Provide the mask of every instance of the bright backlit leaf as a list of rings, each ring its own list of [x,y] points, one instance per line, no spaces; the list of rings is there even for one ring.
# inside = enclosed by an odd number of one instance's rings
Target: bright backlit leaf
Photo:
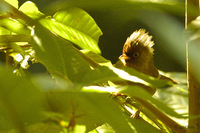
[[[99,36],[103,35],[102,34],[101,30],[99,28],[91,16],[90,16],[84,11],[80,9],[76,8],[71,8],[69,9],[57,12],[53,17],[52,19],[42,19],[40,20],[41,24],[53,32],[66,39],[72,42],[82,48],[85,49],[93,51],[95,53],[99,53],[101,52],[98,46],[98,42]]]
[[[9,29],[7,30],[11,31],[15,33],[26,35],[30,35],[30,30],[26,27],[16,20],[9,18],[5,19],[0,19],[0,26],[6,28],[4,29]]]
[[[29,16],[34,19],[37,19],[43,16],[43,14],[39,11],[37,7],[33,2],[29,1],[26,2],[22,5],[20,6],[19,10],[23,12]]]
[[[178,118],[183,118],[185,117],[177,113],[172,109],[170,108],[164,103],[154,98],[146,91],[142,88],[138,86],[126,86],[124,90],[121,90],[121,93],[124,93],[134,97],[140,98],[151,102],[155,105],[161,110],[167,114]]]

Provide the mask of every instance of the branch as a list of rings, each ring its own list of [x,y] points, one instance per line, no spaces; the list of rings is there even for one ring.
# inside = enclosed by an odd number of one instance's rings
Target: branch
[[[10,50],[14,48],[9,47],[1,47],[0,50],[0,52],[7,50]],[[18,45],[22,48],[28,48],[33,46],[31,44],[27,44],[25,45]]]
[[[194,41],[198,41],[197,43],[192,44],[192,42],[186,44],[187,60],[187,70],[188,86],[189,96],[188,94],[189,108],[189,116],[188,129],[188,133],[196,133],[200,131],[200,117],[192,118],[192,116],[196,116],[200,115],[200,107],[199,109],[200,103],[200,97],[199,99],[200,93],[200,84],[195,76],[196,68],[199,69],[198,67],[194,67],[194,64],[197,63],[193,60],[191,55],[193,52],[191,48],[199,44],[199,39]],[[188,24],[197,17],[199,16],[199,0],[186,0],[185,7],[186,8],[185,13],[186,19],[185,17],[186,26],[185,24],[186,30],[188,25]],[[198,63],[200,62],[199,60]]]
[[[163,113],[151,104],[148,102],[139,98],[135,98],[134,96],[134,100],[135,99],[142,105],[147,109],[161,121],[167,126],[171,128],[174,132],[179,133],[186,133],[187,129],[186,131],[186,128],[183,127],[170,118],[165,114]]]

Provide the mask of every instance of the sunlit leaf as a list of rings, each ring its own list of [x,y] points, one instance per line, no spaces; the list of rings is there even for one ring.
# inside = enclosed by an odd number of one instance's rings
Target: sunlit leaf
[[[100,55],[98,54],[96,54],[91,51],[85,50],[81,50],[81,52],[83,52],[86,56],[90,58],[100,65],[110,67],[108,66],[112,66],[112,65],[111,61],[106,59]]]
[[[132,84],[137,83],[143,84],[149,86],[156,87],[160,87],[171,86],[172,84],[170,81],[160,80],[147,75],[141,73],[131,68],[127,68],[119,69],[109,66],[111,67],[104,66],[101,66],[97,67],[91,71],[87,73],[81,81],[83,83],[88,84],[86,85],[93,83],[91,84],[97,83],[101,83],[109,81],[122,81],[122,82],[126,80],[126,81],[133,82]],[[129,83],[128,83],[124,85],[129,85]]]
[[[114,133],[115,131],[111,128],[111,126],[109,126],[108,124],[103,124],[103,125],[98,127],[97,129],[95,129],[95,131],[92,132],[89,132],[89,133],[108,132],[108,133]],[[97,130],[97,131],[96,130]],[[96,131],[96,132],[95,131]]]
[[[153,103],[157,107],[164,112],[169,115],[179,118],[183,118],[185,117],[177,113],[172,109],[164,103],[154,98],[146,91],[142,88],[138,86],[128,86],[124,88],[127,88],[121,91],[122,93],[129,94],[131,96],[137,97],[142,99],[147,100]]]
[[[19,34],[30,35],[30,30],[19,22],[13,19],[0,19],[0,26],[11,31]]]
[[[42,24],[53,32],[66,39],[72,42],[80,47],[84,49],[90,50],[96,53],[100,53],[100,50],[98,46],[98,42],[99,36],[103,35],[102,34],[101,30],[99,28],[91,16],[90,16],[84,11],[80,9],[76,8],[71,8],[66,10],[60,11],[58,12],[54,15],[52,20],[48,19],[43,19],[39,21],[42,23]]]
[[[53,17],[55,20],[59,22],[70,26],[77,29],[78,30],[85,33],[86,34],[90,36],[95,40],[98,41],[100,35],[102,35],[102,31],[100,29],[97,25],[93,18],[86,12],[81,9],[77,8],[69,8],[69,9],[57,12]]]
[[[91,71],[87,73],[82,80],[82,83],[85,83],[87,85],[91,84],[100,83],[106,82],[110,80],[113,81],[120,80],[124,80],[122,79],[110,69],[108,67],[102,66],[100,66]]]
[[[0,27],[0,35],[9,35],[11,32],[8,30],[2,27]]]
[[[46,67],[51,74],[60,76],[69,82],[73,81],[74,82],[79,82],[87,72],[91,70],[89,65],[82,57],[74,48],[71,44],[71,43],[57,36],[56,36],[46,29],[44,27],[36,26],[34,30],[35,34],[34,34],[32,43],[37,56],[42,64]]]
[[[169,81],[165,80],[160,80],[150,76],[144,74],[137,71],[137,70],[127,67],[120,68],[124,71],[119,72],[121,71],[116,71],[120,77],[124,77],[124,79],[126,79],[130,81],[143,83],[144,84],[150,86],[148,85],[155,87],[159,87],[170,86],[173,84]]]
[[[23,12],[29,16],[34,19],[37,19],[43,16],[43,13],[40,12],[37,7],[33,2],[29,1],[25,2],[24,4],[20,6],[19,10]]]
[[[172,87],[162,89],[158,89],[154,97],[160,100],[166,104],[170,107],[175,111],[180,114],[184,116],[187,116],[188,112],[188,93],[186,81],[186,73],[179,73],[175,72],[173,73],[169,73],[168,75],[180,83],[182,84],[178,84]],[[176,118],[175,121],[176,121],[182,125],[182,126],[186,126],[187,124],[187,119],[180,119]]]
[[[5,0],[6,2],[10,4],[16,8],[18,8],[18,2],[19,4],[18,0]],[[5,6],[5,8],[6,8],[6,7]]]

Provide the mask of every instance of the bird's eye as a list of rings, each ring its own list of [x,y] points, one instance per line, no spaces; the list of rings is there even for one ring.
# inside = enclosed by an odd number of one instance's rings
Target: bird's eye
[[[132,56],[135,58],[138,58],[139,57],[139,53],[138,52],[134,52]]]

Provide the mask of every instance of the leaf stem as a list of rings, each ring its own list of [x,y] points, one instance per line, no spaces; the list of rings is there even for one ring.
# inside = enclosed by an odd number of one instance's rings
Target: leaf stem
[[[19,18],[25,21],[28,25],[33,26],[35,25],[36,21],[22,12],[17,9],[10,4],[3,0],[0,0],[0,3],[1,7],[6,7],[2,10],[6,10],[4,11],[11,13],[18,18]]]
[[[6,47],[1,47],[0,50],[0,52],[7,50],[10,50],[14,48]],[[33,46],[30,44],[25,44],[27,45],[22,45],[19,47],[24,48],[28,48]]]

